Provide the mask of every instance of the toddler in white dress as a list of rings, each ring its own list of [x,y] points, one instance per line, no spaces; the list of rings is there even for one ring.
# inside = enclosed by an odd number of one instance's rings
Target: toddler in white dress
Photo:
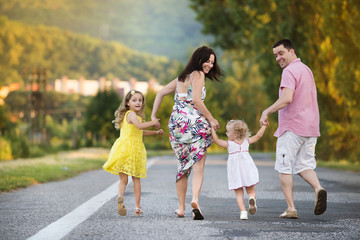
[[[250,215],[255,214],[257,209],[256,204],[256,197],[255,186],[259,181],[259,175],[258,170],[252,158],[249,153],[249,145],[256,142],[261,138],[265,131],[266,127],[264,124],[260,129],[255,136],[250,137],[250,133],[247,125],[244,121],[238,120],[230,120],[226,126],[228,141],[219,139],[214,129],[212,129],[212,136],[215,144],[228,149],[227,173],[229,190],[234,190],[239,208],[240,208],[240,219],[245,220],[249,218],[245,207],[244,194],[243,188],[245,188],[249,199],[249,211]]]

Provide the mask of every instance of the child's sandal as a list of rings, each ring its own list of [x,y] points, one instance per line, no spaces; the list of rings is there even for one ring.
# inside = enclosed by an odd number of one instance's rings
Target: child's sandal
[[[123,197],[120,197],[120,195],[117,199],[118,214],[122,216],[126,216],[127,212],[126,207],[125,209],[124,201]]]
[[[143,210],[140,208],[135,208],[135,210],[134,215],[139,216],[143,214]]]

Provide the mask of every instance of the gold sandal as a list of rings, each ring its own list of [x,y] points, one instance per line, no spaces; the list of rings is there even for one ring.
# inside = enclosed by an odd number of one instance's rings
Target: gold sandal
[[[127,211],[124,205],[124,201],[123,197],[118,197],[117,200],[118,214],[121,216],[126,216],[127,212]]]
[[[135,210],[134,215],[139,216],[143,214],[143,210],[140,208],[135,208]]]

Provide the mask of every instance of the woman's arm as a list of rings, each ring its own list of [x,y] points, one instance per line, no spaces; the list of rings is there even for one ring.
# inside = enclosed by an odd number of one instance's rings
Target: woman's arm
[[[248,139],[249,144],[251,144],[257,142],[263,135],[265,131],[267,126],[266,125],[262,125],[264,126],[261,126],[260,130],[256,133],[257,134],[253,136]]]
[[[156,131],[150,130],[143,130],[143,136],[147,136],[158,135],[164,135],[164,131],[161,129],[160,129]]]
[[[137,117],[138,116],[134,113],[136,112],[130,112],[127,116],[127,120],[128,122],[133,124],[140,130],[141,130],[154,126],[159,123],[159,120],[157,119],[155,119],[151,121],[147,122],[143,122],[141,123]]]
[[[175,79],[169,83],[163,88],[159,91],[157,93],[155,98],[151,115],[151,119],[153,120],[157,119],[156,116],[158,110],[160,106],[164,96],[168,95],[175,91],[176,87],[176,80],[178,79]]]
[[[202,90],[205,83],[205,74],[201,71],[196,71],[191,74],[191,82],[193,91],[192,94],[192,99],[195,106],[205,118],[209,121],[211,126],[216,128],[215,129],[215,130],[219,128],[219,124],[217,120],[215,119],[207,108],[202,100],[201,96],[202,94]]]
[[[228,145],[227,141],[219,139],[213,127],[212,129],[211,127],[212,135],[214,143],[221,147],[227,148]]]

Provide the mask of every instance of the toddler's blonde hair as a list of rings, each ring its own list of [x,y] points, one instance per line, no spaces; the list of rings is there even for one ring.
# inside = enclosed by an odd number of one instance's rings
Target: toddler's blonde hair
[[[230,124],[233,128],[235,136],[235,138],[242,140],[251,136],[251,132],[250,132],[248,127],[246,123],[244,121],[240,120],[231,120],[226,124]]]
[[[132,90],[127,93],[118,109],[116,110],[114,114],[115,118],[116,119],[111,122],[114,123],[116,129],[119,130],[123,121],[124,117],[126,113],[130,108],[129,108],[128,104],[132,96],[137,93],[141,94],[143,102],[142,106],[140,110],[137,114],[139,116],[144,120],[144,114],[145,102],[145,98],[143,94],[139,91],[135,90]]]

